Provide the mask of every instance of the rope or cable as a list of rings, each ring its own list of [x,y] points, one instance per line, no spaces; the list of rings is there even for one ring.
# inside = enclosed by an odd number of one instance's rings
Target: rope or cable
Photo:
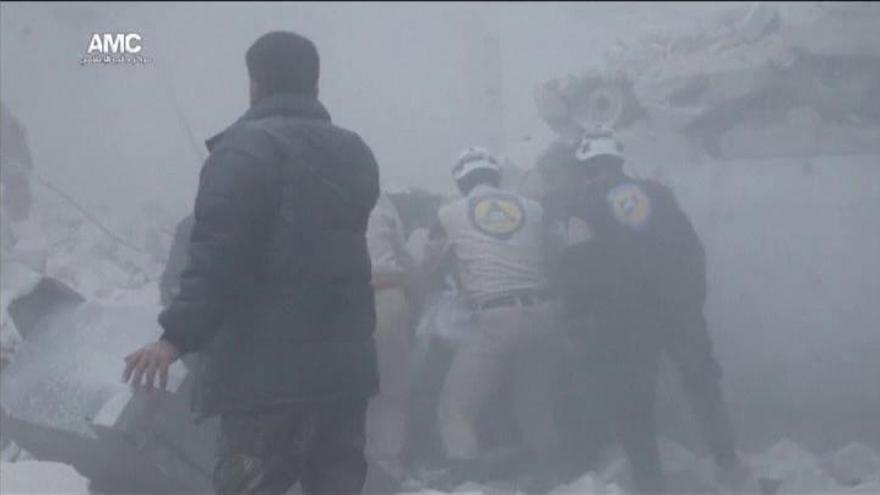
[[[54,192],[77,210],[80,214],[97,227],[106,235],[118,243],[132,250],[145,255],[152,256],[147,250],[128,241],[114,232],[83,207],[73,198],[68,193],[34,173],[31,173],[31,178],[48,189]]]

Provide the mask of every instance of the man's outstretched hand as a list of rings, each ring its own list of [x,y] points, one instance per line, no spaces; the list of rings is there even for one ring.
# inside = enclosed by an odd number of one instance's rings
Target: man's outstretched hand
[[[123,382],[130,382],[135,387],[143,387],[148,391],[153,389],[157,373],[159,389],[165,390],[167,386],[169,366],[179,358],[180,353],[174,345],[164,340],[158,340],[139,349],[125,358],[126,365],[123,376]]]

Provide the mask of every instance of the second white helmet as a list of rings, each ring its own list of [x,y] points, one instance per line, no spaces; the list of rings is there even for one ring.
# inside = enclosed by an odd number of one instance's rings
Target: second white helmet
[[[501,167],[500,162],[497,157],[487,150],[473,145],[460,154],[452,170],[453,177],[457,182],[472,172],[478,170],[491,170],[501,173]]]
[[[575,151],[575,156],[577,160],[583,163],[588,162],[595,158],[602,156],[612,157],[618,160],[622,163],[624,160],[622,144],[616,139],[612,131],[602,128],[586,132],[581,139]]]

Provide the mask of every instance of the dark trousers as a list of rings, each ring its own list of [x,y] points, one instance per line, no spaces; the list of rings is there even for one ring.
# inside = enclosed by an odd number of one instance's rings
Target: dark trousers
[[[654,403],[659,361],[665,353],[679,373],[687,396],[709,448],[716,461],[722,465],[735,459],[733,434],[720,386],[721,370],[715,358],[704,317],[696,315],[663,325],[619,324],[612,321],[596,325],[581,335],[584,362],[598,392],[607,405],[608,413],[613,419],[618,439],[631,465],[634,483],[637,490],[644,493],[661,492],[664,488],[657,438]]]
[[[665,333],[664,350],[666,355],[678,372],[691,408],[696,418],[710,453],[718,465],[725,465],[736,460],[735,445],[733,430],[720,385],[722,373],[721,368],[716,360],[705,317],[700,313],[683,319],[678,323],[669,325]]]
[[[663,482],[654,410],[654,400],[660,352],[659,346],[652,342],[639,342],[635,335],[600,336],[593,341],[594,346],[587,364],[595,381],[595,386],[605,403],[619,442],[630,464],[634,486],[642,494],[663,491]]]
[[[354,400],[307,403],[257,411],[231,412],[222,415],[219,458],[214,471],[213,482],[216,493],[255,493],[282,494],[299,481],[305,494],[359,494],[363,488],[367,467],[364,454],[367,399]]]

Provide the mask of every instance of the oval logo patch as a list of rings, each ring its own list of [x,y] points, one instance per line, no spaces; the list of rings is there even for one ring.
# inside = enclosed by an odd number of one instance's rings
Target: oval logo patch
[[[478,230],[490,236],[504,240],[508,239],[520,229],[525,224],[525,210],[517,197],[494,195],[474,199],[471,203],[471,221]]]
[[[614,188],[609,191],[607,198],[610,204],[613,216],[621,224],[634,228],[640,228],[645,226],[649,220],[651,215],[651,202],[641,187],[634,184],[624,184]]]

